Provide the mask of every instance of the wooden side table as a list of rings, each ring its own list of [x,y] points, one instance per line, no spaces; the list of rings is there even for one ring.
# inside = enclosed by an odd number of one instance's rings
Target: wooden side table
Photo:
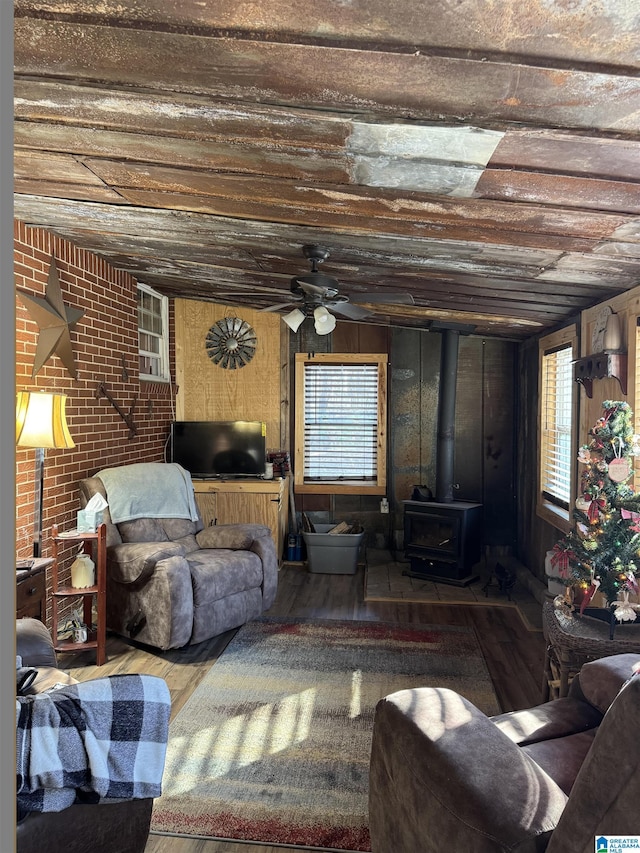
[[[46,569],[53,564],[53,558],[33,558],[33,564],[30,568],[16,570],[16,618],[32,617],[46,623]]]
[[[640,653],[640,621],[617,625],[614,634],[614,638],[610,640],[608,623],[597,619],[572,613],[566,608],[556,608],[551,600],[543,603],[543,632],[546,644],[542,691],[543,702],[548,700],[552,688],[556,688],[558,699],[567,695],[571,677],[576,674],[585,662],[611,655],[629,653]]]
[[[95,533],[87,533],[59,534],[52,537],[53,551],[52,582],[52,635],[56,651],[70,651],[88,648],[96,648],[96,665],[101,667],[106,661],[106,524],[101,524]],[[85,553],[92,554],[95,565],[95,583],[92,587],[78,588],[60,585],[59,566],[61,548],[70,543],[82,543]],[[81,598],[83,607],[83,619],[89,630],[86,642],[58,639],[58,610],[61,600],[72,596]],[[95,630],[91,628],[93,623],[92,612],[94,595],[96,599],[97,618]]]

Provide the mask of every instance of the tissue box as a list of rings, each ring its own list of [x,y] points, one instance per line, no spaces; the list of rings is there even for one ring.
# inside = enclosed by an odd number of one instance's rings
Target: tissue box
[[[96,532],[99,525],[103,523],[104,517],[104,510],[89,510],[85,509],[77,512],[77,528],[78,532]]]

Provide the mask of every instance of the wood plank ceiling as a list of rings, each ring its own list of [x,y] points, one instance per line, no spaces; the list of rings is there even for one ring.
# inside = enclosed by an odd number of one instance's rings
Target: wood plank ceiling
[[[263,308],[290,301],[290,277],[310,271],[301,246],[310,243],[325,245],[331,254],[321,267],[356,304],[409,292],[414,305],[374,303],[366,322],[426,328],[434,321],[464,325],[480,334],[521,340],[557,326],[584,308],[640,284],[640,6],[636,0],[355,0],[263,0],[257,4],[230,0],[15,0],[15,217],[47,229],[93,251],[167,295]]]

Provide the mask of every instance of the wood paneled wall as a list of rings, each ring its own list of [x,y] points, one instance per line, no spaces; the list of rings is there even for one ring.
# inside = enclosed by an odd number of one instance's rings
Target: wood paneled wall
[[[177,401],[176,420],[242,420],[265,421],[267,449],[287,448],[288,402],[288,357],[281,352],[283,324],[280,315],[192,300],[177,299],[175,303]],[[256,332],[257,344],[254,357],[242,368],[226,369],[214,364],[207,355],[205,341],[209,329],[218,321],[226,317],[238,317],[247,322]]]
[[[627,394],[623,394],[619,381],[615,378],[611,378],[593,381],[593,398],[588,397],[582,388],[580,394],[580,432],[579,445],[586,441],[588,431],[602,413],[602,401],[607,400],[625,400],[630,403],[636,416],[636,429],[640,432],[640,401],[636,384],[637,321],[640,316],[640,286],[583,312],[581,316],[581,356],[590,354],[591,335],[595,319],[602,305],[606,305],[619,315],[622,334],[622,349],[627,352],[628,367],[627,372]]]

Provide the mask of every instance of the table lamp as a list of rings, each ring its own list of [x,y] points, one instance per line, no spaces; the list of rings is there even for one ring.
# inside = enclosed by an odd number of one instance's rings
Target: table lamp
[[[34,514],[34,526],[33,557],[41,557],[42,533],[42,518],[45,448],[73,448],[75,444],[68,430],[65,411],[67,397],[63,394],[55,393],[22,391],[17,394],[16,407],[16,446],[35,448],[36,472]]]

